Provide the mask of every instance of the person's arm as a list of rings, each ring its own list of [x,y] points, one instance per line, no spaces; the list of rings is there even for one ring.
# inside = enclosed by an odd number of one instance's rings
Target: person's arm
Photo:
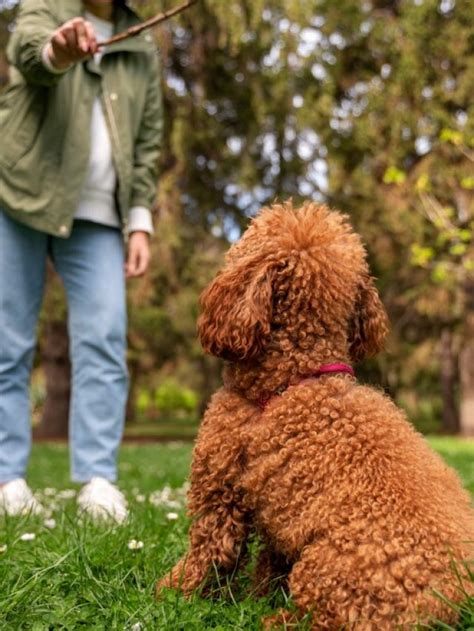
[[[69,69],[75,62],[80,61],[95,52],[96,46],[95,36],[92,27],[80,17],[71,20],[62,25],[58,25],[57,18],[52,12],[47,0],[22,0],[20,7],[16,27],[8,45],[8,59],[21,73],[27,82],[36,85],[50,86],[56,84],[60,79],[63,73]]]
[[[150,232],[142,230],[135,230],[129,234],[128,244],[127,259],[125,265],[126,278],[131,278],[143,276],[147,270],[149,265],[151,256],[150,249]]]
[[[135,141],[131,204],[128,229],[129,237],[126,270],[127,277],[134,277],[143,275],[147,270],[150,260],[149,237],[153,232],[151,213],[155,201],[157,180],[157,163],[161,146],[163,126],[162,97],[160,82],[160,70],[157,55],[150,56],[151,63],[150,76],[145,106],[138,135]]]
[[[126,274],[127,278],[142,276],[146,271],[149,265],[150,259],[150,237],[154,232],[151,212],[148,208],[141,206],[135,206],[130,209],[129,219],[127,231],[129,237],[128,242],[128,250],[126,268]]]
[[[138,133],[135,139],[134,154],[134,161],[132,173],[131,194],[131,213],[130,220],[133,220],[133,209],[139,207],[151,210],[155,204],[157,179],[157,164],[161,148],[163,128],[163,119],[162,98],[160,76],[160,69],[157,54],[153,54],[148,57],[150,62],[149,81],[146,100]]]

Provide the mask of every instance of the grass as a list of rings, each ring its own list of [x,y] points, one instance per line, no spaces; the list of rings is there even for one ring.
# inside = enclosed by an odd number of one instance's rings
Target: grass
[[[162,440],[193,440],[197,434],[198,426],[198,421],[191,418],[189,419],[180,419],[178,423],[175,420],[167,419],[144,422],[139,422],[127,423],[125,427],[125,437],[128,439],[141,439],[139,438]]]
[[[130,501],[132,517],[126,525],[114,528],[77,523],[74,497],[77,487],[68,483],[67,447],[60,445],[38,445],[34,447],[29,478],[32,486],[41,493],[44,503],[54,510],[55,528],[47,527],[43,518],[0,520],[0,550],[6,545],[6,550],[0,553],[0,630],[29,630],[35,631],[68,629],[129,630],[244,630],[260,629],[260,618],[285,605],[285,594],[279,593],[269,598],[254,598],[245,590],[230,593],[227,598],[204,599],[197,595],[188,600],[173,592],[167,593],[165,599],[157,602],[153,596],[154,581],[169,569],[185,549],[188,523],[184,513],[185,481],[190,461],[191,445],[183,443],[124,445],[121,456],[121,486]],[[474,493],[474,444],[449,438],[433,438],[431,443],[460,473],[466,486]],[[467,607],[458,629],[474,629],[474,605]],[[142,549],[132,550],[127,545],[133,540],[143,542]],[[24,533],[34,533],[34,540],[21,540]],[[300,629],[309,628],[301,623]]]

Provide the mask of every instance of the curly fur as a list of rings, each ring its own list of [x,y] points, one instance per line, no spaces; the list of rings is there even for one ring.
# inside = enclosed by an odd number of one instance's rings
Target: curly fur
[[[377,390],[358,384],[351,376],[329,374],[318,379],[300,381],[324,363],[357,361],[380,350],[387,331],[387,318],[369,272],[364,247],[345,216],[309,202],[297,210],[289,203],[262,210],[241,239],[229,252],[224,268],[202,295],[199,331],[204,350],[227,359],[223,388],[214,395],[202,422],[193,456],[189,510],[193,518],[188,554],[157,585],[179,588],[188,593],[207,584],[213,572],[232,573],[244,557],[249,533],[257,532],[264,544],[257,566],[257,579],[263,584],[283,575],[300,613],[311,613],[314,629],[394,630],[411,628],[436,618],[452,624],[457,615],[435,591],[458,603],[470,589],[464,564],[473,553],[474,521],[469,499],[454,472],[431,450],[390,399]],[[274,396],[263,412],[255,403],[263,393],[270,394],[289,384],[281,396]],[[284,610],[265,623],[267,627],[293,619]]]

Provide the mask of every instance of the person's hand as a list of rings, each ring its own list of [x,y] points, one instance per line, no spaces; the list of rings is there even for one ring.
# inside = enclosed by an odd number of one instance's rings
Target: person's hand
[[[141,231],[131,232],[129,237],[127,261],[125,265],[126,278],[138,277],[144,275],[148,268],[150,260],[150,253],[149,236],[147,232]]]
[[[47,54],[53,66],[60,70],[64,70],[73,64],[82,60],[94,54],[97,50],[97,43],[95,33],[92,25],[81,17],[77,17],[66,22],[53,33],[47,46]]]

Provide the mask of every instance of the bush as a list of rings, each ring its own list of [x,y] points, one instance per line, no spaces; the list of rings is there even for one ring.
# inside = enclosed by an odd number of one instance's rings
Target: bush
[[[169,378],[164,380],[155,392],[154,402],[161,416],[162,415],[169,415],[178,416],[184,413],[191,415],[195,415],[197,411],[198,401],[198,395],[191,389],[181,385],[173,379]]]

